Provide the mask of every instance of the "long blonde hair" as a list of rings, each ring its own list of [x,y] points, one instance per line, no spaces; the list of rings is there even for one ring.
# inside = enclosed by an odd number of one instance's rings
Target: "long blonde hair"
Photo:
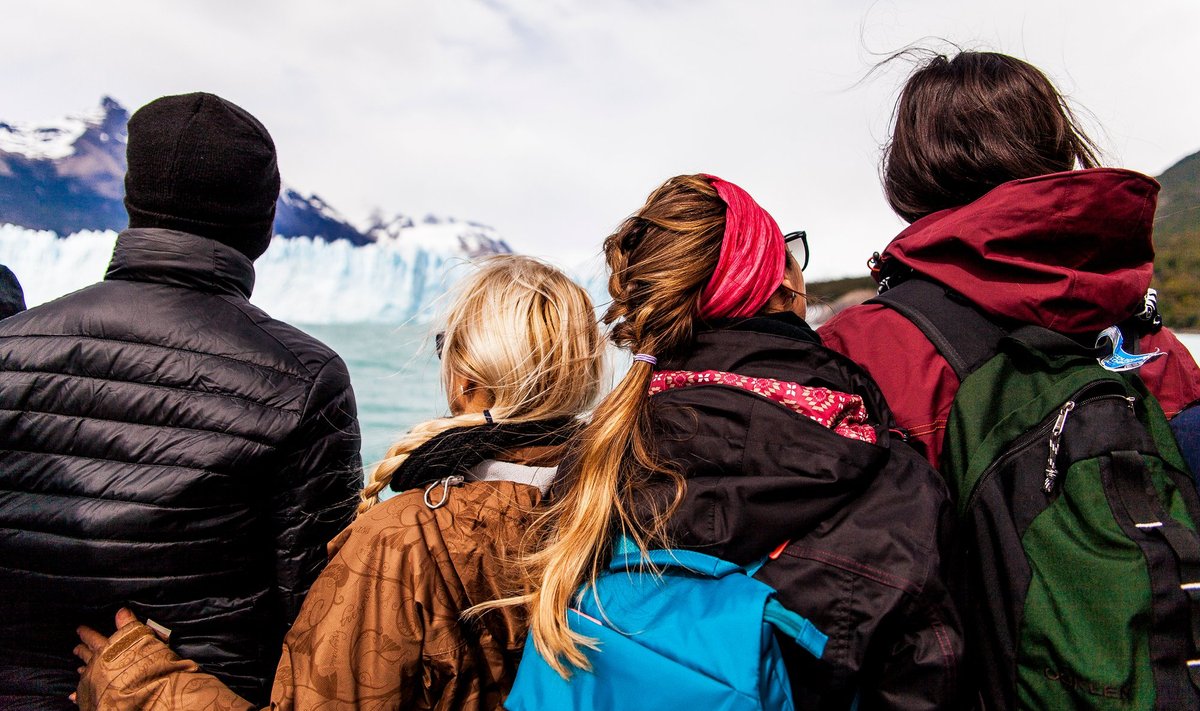
[[[589,668],[581,646],[595,647],[595,641],[569,629],[567,611],[580,585],[594,582],[607,563],[614,535],[626,534],[645,549],[652,541],[667,545],[665,527],[682,494],[682,478],[655,455],[647,394],[653,366],[636,360],[612,392],[600,402],[573,449],[569,468],[552,501],[535,520],[519,567],[525,594],[480,607],[522,603],[527,605],[534,643],[551,667],[566,678],[572,667]],[[611,275],[608,286],[613,301],[602,319],[612,326],[609,337],[616,346],[661,357],[692,342],[702,292],[716,269],[725,227],[725,205],[704,175],[673,177],[651,194],[644,206],[605,240],[604,251]],[[656,495],[663,480],[674,482],[674,497]]]
[[[529,421],[576,416],[588,408],[597,396],[603,364],[603,345],[592,303],[586,292],[557,269],[530,257],[507,255],[485,259],[478,270],[460,282],[445,321],[442,340],[441,380],[451,402],[464,394],[451,392],[455,382],[469,383],[474,396],[482,398],[496,421]],[[436,435],[453,428],[485,423],[482,413],[466,413],[435,419],[415,426],[394,444],[375,468],[370,482],[361,493],[360,515],[379,502],[379,496],[410,453]]]

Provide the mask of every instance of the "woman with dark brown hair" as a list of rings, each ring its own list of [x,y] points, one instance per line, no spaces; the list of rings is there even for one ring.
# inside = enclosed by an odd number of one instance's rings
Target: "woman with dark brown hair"
[[[1189,353],[1161,323],[1151,285],[1154,252],[1151,233],[1159,186],[1153,179],[1131,171],[1098,167],[1097,151],[1050,80],[1027,62],[991,52],[961,52],[952,58],[934,56],[915,71],[900,94],[884,159],[884,190],[894,211],[910,223],[874,260],[881,297],[841,313],[821,329],[824,343],[859,363],[875,378],[909,438],[947,477],[961,524],[952,554],[972,664],[969,676],[984,709],[1011,709],[1200,708],[1200,675],[1196,670],[1196,581],[1195,499],[1154,400],[1170,418],[1200,399],[1200,371]],[[1093,348],[1100,335],[1113,341],[1112,354]],[[1092,404],[1106,398],[1113,409],[1097,416]],[[1122,350],[1120,341],[1137,337],[1136,355]],[[1101,395],[1105,381],[1130,389]]]
[[[946,489],[934,471],[891,432],[892,418],[878,389],[856,365],[823,347],[807,322],[803,274],[808,254],[804,233],[783,234],[772,217],[738,186],[710,175],[684,175],[668,180],[604,242],[612,303],[604,317],[614,344],[634,354],[631,368],[596,409],[533,531],[539,544],[524,560],[525,594],[506,603],[527,605],[536,649],[556,672],[573,680],[586,669],[589,638],[568,626],[569,612],[607,566],[615,543],[623,534],[642,547],[696,550],[741,565],[769,558],[755,576],[775,589],[783,606],[809,619],[830,638],[819,660],[789,640],[780,640],[797,709],[846,709],[858,698],[863,709],[955,709],[961,644],[957,619],[941,582],[941,523],[948,514]]]
[[[1068,334],[1093,334],[1142,312],[1153,271],[1152,225],[1159,186],[1153,179],[1132,171],[1100,167],[1095,144],[1084,134],[1062,95],[1039,69],[1018,59],[998,53],[962,51],[952,58],[936,54],[909,76],[896,105],[891,138],[884,152],[883,186],[891,208],[911,225],[890,242],[874,262],[874,273],[885,289],[915,274],[951,290],[1000,323],[1037,325]],[[872,302],[846,310],[821,328],[823,342],[865,367],[879,385],[914,446],[938,466],[948,414],[959,382],[952,368],[920,330],[896,310]],[[1200,397],[1200,369],[1172,333],[1165,328],[1143,335],[1139,348],[1147,352],[1159,349],[1169,354],[1144,365],[1138,373],[1171,418]]]

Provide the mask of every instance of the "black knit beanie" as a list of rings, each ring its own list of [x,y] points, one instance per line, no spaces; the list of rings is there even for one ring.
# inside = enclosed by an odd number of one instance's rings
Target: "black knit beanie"
[[[125,177],[125,201],[131,227],[168,228],[211,238],[239,250],[253,260],[265,252],[270,242],[280,183],[274,144],[266,128],[247,111],[211,93],[196,93],[158,98],[135,112],[128,122],[128,170]]]

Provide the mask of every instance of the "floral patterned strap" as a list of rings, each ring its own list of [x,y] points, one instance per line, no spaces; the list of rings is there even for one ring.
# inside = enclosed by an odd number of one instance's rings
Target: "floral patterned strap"
[[[756,378],[718,370],[694,371],[667,370],[654,372],[649,389],[650,395],[684,387],[721,385],[735,387],[755,393],[810,419],[844,437],[875,444],[877,438],[875,428],[870,424],[862,397],[821,387],[812,387],[769,378]]]

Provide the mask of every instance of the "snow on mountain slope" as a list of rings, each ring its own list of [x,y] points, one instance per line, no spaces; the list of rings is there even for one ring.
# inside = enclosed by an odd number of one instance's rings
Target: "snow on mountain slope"
[[[366,233],[378,244],[401,243],[433,250],[443,249],[448,245],[456,245],[459,252],[465,257],[472,258],[496,254],[512,253],[512,249],[493,228],[471,221],[461,222],[452,218],[441,218],[429,214],[418,223],[404,215],[398,215],[385,221],[376,215]]]
[[[89,127],[99,127],[107,116],[106,103],[112,101],[106,97],[101,106],[89,111],[55,120],[40,122],[0,123],[0,151],[17,154],[27,159],[36,160],[46,159],[53,160],[65,158],[75,153],[75,144]]]

